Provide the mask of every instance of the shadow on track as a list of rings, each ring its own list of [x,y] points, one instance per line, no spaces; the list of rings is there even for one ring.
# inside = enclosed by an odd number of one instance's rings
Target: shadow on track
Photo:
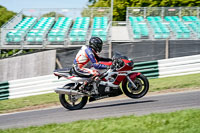
[[[142,103],[155,102],[159,100],[146,100],[144,101],[131,102],[121,103],[114,104],[104,105],[90,107],[86,107],[80,110],[94,109],[97,108],[103,108],[117,106],[129,105],[134,104],[141,104]]]

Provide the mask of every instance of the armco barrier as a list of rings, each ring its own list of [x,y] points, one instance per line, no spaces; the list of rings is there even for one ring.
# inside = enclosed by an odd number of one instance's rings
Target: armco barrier
[[[149,62],[145,62],[135,63],[135,67],[134,67],[133,71],[140,72],[146,76],[146,77],[153,78],[158,78],[159,74],[158,63],[158,61],[147,61]]]
[[[9,83],[7,82],[1,82],[0,85],[0,100],[8,99],[9,93]]]
[[[135,67],[134,67],[133,71],[140,72],[142,73],[149,78],[159,78],[173,76],[187,75],[188,74],[200,73],[200,55],[193,55],[195,56],[190,56],[174,58],[155,61],[152,61],[135,63]],[[54,88],[61,87],[64,85],[69,81],[65,79],[64,78],[59,80],[58,81],[57,77],[52,74],[53,75],[48,75],[44,76],[29,78],[16,80],[5,82],[1,82],[0,85],[0,100],[10,99],[29,96],[44,94],[48,93],[52,93]]]
[[[140,72],[144,74],[146,77],[151,78],[160,78],[164,77],[175,76],[191,74],[200,73],[200,55],[192,55],[194,56],[176,57],[178,58],[165,59],[156,61],[152,61],[137,63],[135,64],[135,68],[132,70],[135,71]]]
[[[52,93],[54,88],[60,87],[67,83],[68,81],[65,79],[58,80],[57,77],[52,74],[53,75],[48,75],[44,76],[29,78],[16,80],[5,82],[0,83],[0,100],[10,99],[22,97],[37,95],[41,94]]]

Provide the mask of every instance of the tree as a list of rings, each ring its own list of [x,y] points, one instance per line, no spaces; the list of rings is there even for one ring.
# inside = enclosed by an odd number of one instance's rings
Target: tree
[[[17,14],[11,11],[9,11],[4,7],[0,5],[0,15],[1,13],[0,22],[0,27],[5,23],[11,18],[15,15]]]
[[[89,0],[88,2],[93,5],[94,4],[98,1],[96,0]]]
[[[126,18],[126,8],[129,7],[189,7],[200,6],[200,1],[192,0],[114,0],[113,18],[114,21],[124,21]],[[90,3],[92,2],[92,5],[87,6],[89,7],[110,7],[111,0],[98,0],[100,1],[92,0],[87,1]]]
[[[11,11],[9,11],[4,7],[0,5],[0,15],[1,13],[0,22],[0,27],[4,24],[15,15],[17,14]],[[3,58],[9,57],[15,55],[19,54],[23,54],[34,51],[32,50],[19,50],[15,49],[11,50],[10,49],[8,50],[0,50],[0,59]]]

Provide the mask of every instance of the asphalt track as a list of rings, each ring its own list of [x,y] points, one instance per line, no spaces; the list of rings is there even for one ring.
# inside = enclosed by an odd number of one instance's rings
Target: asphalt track
[[[69,111],[60,106],[61,107],[56,107],[52,108],[33,111],[27,111],[0,115],[0,128],[4,129],[7,128],[11,128],[15,127],[17,128],[31,126],[42,125],[51,123],[55,123],[70,122],[79,120],[92,119],[97,119],[105,117],[117,116],[130,115],[141,115],[160,112],[168,112],[185,109],[192,108],[200,108],[200,91],[183,92],[166,94],[151,96],[147,96],[143,98],[139,99],[124,99],[106,102],[92,103],[87,105],[81,110]]]

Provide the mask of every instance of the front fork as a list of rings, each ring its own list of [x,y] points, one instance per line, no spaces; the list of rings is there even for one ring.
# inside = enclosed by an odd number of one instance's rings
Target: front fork
[[[131,80],[129,76],[127,76],[128,81],[132,84],[133,88],[136,89],[137,87],[133,81]]]
[[[132,73],[127,76],[128,81],[132,84],[132,85],[134,89],[137,89],[137,87],[133,81],[137,78],[136,77],[140,75],[142,73],[134,72]]]

